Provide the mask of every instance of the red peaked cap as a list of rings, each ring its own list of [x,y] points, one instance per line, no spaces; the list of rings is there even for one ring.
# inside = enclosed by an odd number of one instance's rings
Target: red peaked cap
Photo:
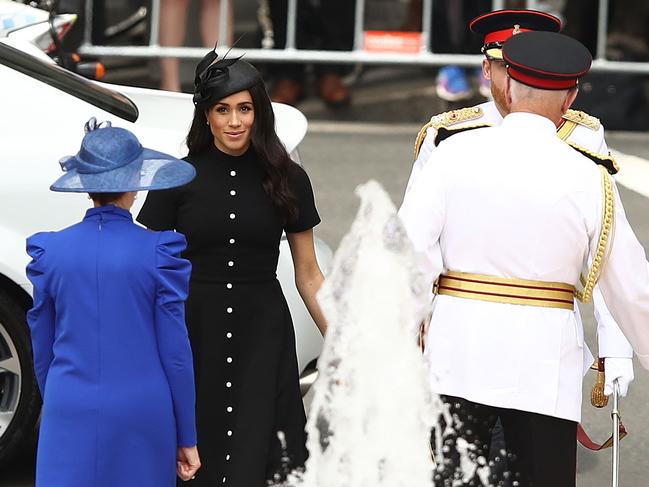
[[[560,19],[547,13],[534,10],[522,9],[506,9],[486,13],[477,17],[470,22],[469,26],[470,30],[484,38],[482,52],[489,58],[501,59],[501,54],[498,50],[502,48],[502,44],[513,35],[524,32],[537,31],[559,32],[562,27]]]
[[[515,80],[535,88],[553,90],[569,89],[577,86],[579,78],[585,75],[591,67],[592,57],[587,48],[577,40],[559,33],[547,32],[525,32],[511,37],[503,46],[503,59],[507,67],[507,74]]]

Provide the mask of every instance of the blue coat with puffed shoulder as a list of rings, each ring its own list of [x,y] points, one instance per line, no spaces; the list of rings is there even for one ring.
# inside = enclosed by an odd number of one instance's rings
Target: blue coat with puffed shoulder
[[[175,486],[176,447],[196,445],[194,383],[191,351],[184,320],[184,307],[191,268],[190,263],[179,256],[187,244],[183,235],[172,232],[152,232],[135,225],[128,211],[110,205],[88,210],[82,222],[58,232],[38,233],[27,240],[27,250],[32,259],[26,270],[34,289],[34,305],[28,314],[36,376],[44,400],[37,457],[36,486],[41,487],[158,487]]]

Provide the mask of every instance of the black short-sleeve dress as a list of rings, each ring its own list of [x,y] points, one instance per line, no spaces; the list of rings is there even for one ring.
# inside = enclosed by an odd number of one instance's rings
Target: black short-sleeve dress
[[[290,233],[308,230],[320,222],[308,176],[296,163],[289,173],[289,184],[298,201],[298,219],[286,225],[262,186],[264,170],[253,148],[240,156],[230,156],[212,146],[202,154],[187,159],[197,170],[197,177],[186,186],[170,190],[150,192],[137,220],[153,230],[175,229],[187,236],[188,246],[184,255],[193,265],[186,316],[193,352],[196,378],[198,441],[202,467],[193,481],[182,485],[205,486],[262,487],[282,466],[283,451],[277,435],[280,430],[284,435],[291,467],[300,466],[306,460],[305,435],[305,415],[300,395],[294,331],[288,307],[276,276],[280,240],[283,230]]]

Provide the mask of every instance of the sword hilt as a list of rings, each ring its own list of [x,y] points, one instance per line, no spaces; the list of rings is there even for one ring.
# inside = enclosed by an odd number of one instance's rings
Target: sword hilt
[[[602,408],[607,406],[608,402],[608,397],[604,394],[605,380],[604,359],[600,357],[597,361],[597,374],[595,383],[591,391],[591,403],[594,407],[598,408]]]

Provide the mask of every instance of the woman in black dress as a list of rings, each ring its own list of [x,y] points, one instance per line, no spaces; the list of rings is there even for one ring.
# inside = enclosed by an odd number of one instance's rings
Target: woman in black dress
[[[275,133],[272,107],[261,77],[253,66],[240,59],[220,59],[211,51],[198,65],[195,78],[194,117],[187,139],[189,154],[185,159],[195,166],[197,176],[190,184],[173,190],[150,193],[138,217],[141,223],[154,230],[174,229],[186,235],[189,244],[184,255],[193,265],[189,296],[186,305],[187,323],[194,356],[196,378],[198,439],[203,467],[190,486],[261,487],[286,467],[284,457],[289,456],[288,467],[301,466],[306,459],[305,436],[305,415],[300,393],[294,332],[289,310],[276,275],[281,234],[286,232],[294,264],[297,288],[320,331],[324,333],[326,325],[314,295],[324,280],[315,256],[312,228],[320,222],[308,176],[300,166],[292,161]]]

